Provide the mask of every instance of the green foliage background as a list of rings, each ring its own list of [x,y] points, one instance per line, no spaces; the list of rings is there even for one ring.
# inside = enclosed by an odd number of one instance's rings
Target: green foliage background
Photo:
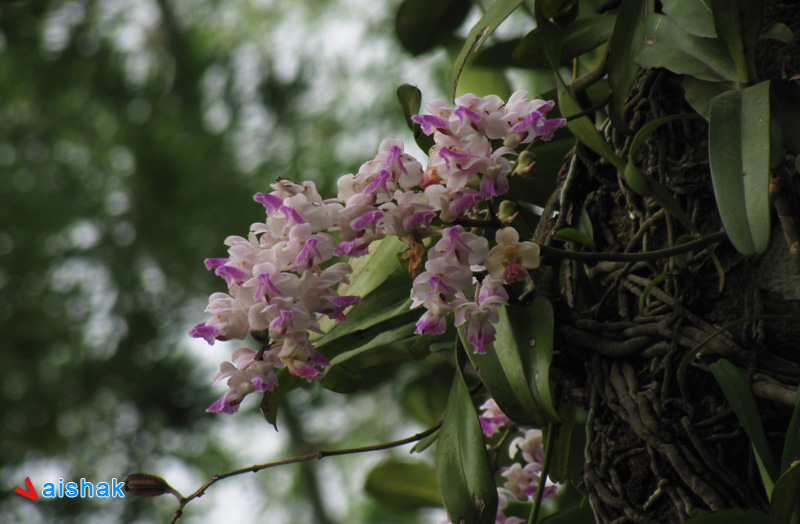
[[[402,114],[393,90],[404,81],[435,83],[436,63],[444,79],[446,59],[441,52],[409,72],[392,31],[395,2],[376,6],[368,2],[241,2],[57,0],[0,3],[0,425],[0,522],[162,522],[174,509],[174,501],[144,501],[41,500],[34,505],[12,492],[29,474],[36,485],[61,478],[99,481],[141,470],[160,471],[172,463],[191,489],[211,474],[266,458],[255,437],[250,452],[223,447],[218,424],[232,421],[203,411],[221,393],[209,384],[216,364],[230,352],[188,343],[187,328],[202,320],[207,294],[220,289],[219,280],[204,269],[203,258],[223,255],[225,236],[246,233],[250,223],[264,218],[252,195],[280,176],[316,181],[328,196],[335,191],[335,179],[370,158],[383,136],[403,134]],[[333,438],[301,422],[279,451],[287,455],[315,445],[339,445],[350,438],[345,422]],[[306,500],[270,506],[277,521],[310,518]],[[303,469],[278,476],[288,491],[304,488],[313,481]],[[274,431],[261,419],[244,417],[235,430],[252,437],[251,424],[261,432]],[[322,393],[312,393],[294,401],[311,413]],[[393,436],[399,428],[374,423],[374,439]],[[186,522],[204,522],[200,504]],[[359,46],[366,50],[354,59],[346,54]],[[264,501],[253,501],[252,511],[265,508]],[[354,414],[351,425],[364,423]],[[274,438],[263,447],[276,447]]]

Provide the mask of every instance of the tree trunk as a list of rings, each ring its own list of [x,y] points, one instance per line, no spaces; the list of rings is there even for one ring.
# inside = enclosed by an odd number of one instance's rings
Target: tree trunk
[[[726,508],[751,508],[768,511],[768,503],[749,440],[708,366],[722,357],[734,363],[751,384],[774,456],[779,458],[800,383],[800,322],[762,318],[769,314],[800,315],[800,251],[798,241],[800,202],[793,155],[787,155],[785,165],[775,171],[771,189],[776,195],[772,237],[767,253],[755,258],[741,257],[728,242],[679,259],[632,263],[599,262],[593,265],[563,262],[564,301],[556,306],[560,350],[553,365],[567,371],[561,383],[564,393],[580,401],[589,411],[587,448],[583,479],[598,522],[675,523],[705,512]],[[653,202],[629,190],[615,169],[579,144],[566,161],[559,190],[553,195],[535,235],[538,242],[560,246],[551,236],[562,227],[578,227],[582,212],[590,219],[597,250],[643,252],[674,246],[688,231]],[[701,119],[670,121],[653,134],[636,160],[638,168],[665,183],[704,235],[722,230],[708,168],[707,123]],[[628,99],[629,124],[633,130],[661,116],[693,111],[684,98],[680,77],[662,69],[642,72]],[[800,45],[758,44],[759,78],[777,80],[800,75]],[[779,21],[800,35],[800,7],[791,2],[767,2],[764,29]],[[602,130],[622,158],[626,158],[631,139],[607,124]],[[679,364],[705,340],[704,345],[683,374]],[[723,285],[709,252],[713,251],[725,273]],[[749,319],[718,333],[720,328],[740,319]]]

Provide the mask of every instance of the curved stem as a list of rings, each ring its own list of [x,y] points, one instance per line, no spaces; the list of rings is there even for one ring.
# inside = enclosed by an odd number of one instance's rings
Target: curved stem
[[[665,249],[640,253],[621,253],[612,251],[604,252],[582,252],[563,250],[540,244],[540,253],[544,256],[552,256],[558,258],[582,261],[609,261],[632,262],[657,260],[677,255],[698,249],[704,248],[710,245],[722,242],[728,238],[726,231],[720,231],[677,246]]]
[[[209,487],[220,480],[249,472],[255,473],[262,470],[284,465],[322,459],[331,456],[352,454],[389,449],[418,441],[432,434],[441,427],[442,421],[422,432],[407,438],[386,443],[362,447],[328,451],[322,450],[305,455],[268,463],[250,466],[221,474],[215,475],[189,496],[181,499],[177,510],[171,522],[173,524],[182,516],[183,508],[192,500],[203,496]]]

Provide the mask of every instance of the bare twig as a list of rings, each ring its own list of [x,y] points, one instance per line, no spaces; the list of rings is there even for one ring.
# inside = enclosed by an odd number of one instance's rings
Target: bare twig
[[[441,426],[441,421],[428,429],[415,435],[399,440],[386,443],[362,447],[328,451],[322,450],[313,453],[269,463],[255,465],[215,475],[189,496],[181,498],[178,508],[171,522],[173,524],[182,516],[183,508],[194,499],[202,497],[210,486],[221,480],[238,475],[250,472],[255,473],[262,470],[284,465],[322,459],[326,457],[360,453],[389,449],[418,441],[436,432]]]

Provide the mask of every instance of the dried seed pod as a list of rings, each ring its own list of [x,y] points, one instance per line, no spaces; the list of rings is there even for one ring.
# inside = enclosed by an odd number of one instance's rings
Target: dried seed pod
[[[183,497],[163,479],[156,475],[144,473],[136,473],[127,476],[123,479],[124,485],[124,490],[137,497],[152,497],[170,493],[176,496],[179,500]]]

